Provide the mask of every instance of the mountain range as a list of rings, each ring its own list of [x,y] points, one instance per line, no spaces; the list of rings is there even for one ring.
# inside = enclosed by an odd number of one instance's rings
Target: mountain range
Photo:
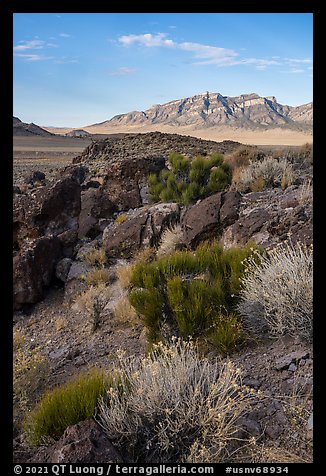
[[[176,100],[163,104],[157,104],[144,111],[134,111],[124,114],[117,115],[109,120],[83,127],[90,132],[94,129],[119,128],[139,126],[163,126],[184,127],[190,126],[197,129],[215,128],[219,126],[228,126],[253,130],[263,130],[275,127],[307,132],[312,132],[313,112],[313,102],[295,107],[279,104],[274,96],[262,97],[254,93],[241,95],[236,97],[224,96],[219,93],[206,92],[194,96]]]

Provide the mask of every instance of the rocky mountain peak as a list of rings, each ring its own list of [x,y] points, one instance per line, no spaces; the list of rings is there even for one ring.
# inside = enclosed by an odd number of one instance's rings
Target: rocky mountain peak
[[[261,129],[273,127],[280,127],[297,130],[312,131],[312,103],[296,107],[279,104],[275,96],[262,97],[256,93],[248,93],[237,96],[225,96],[218,92],[205,91],[196,95],[175,100],[162,104],[156,104],[144,111],[135,111],[113,117],[112,119],[103,123],[108,126],[137,126],[166,125],[178,127],[183,126],[191,126],[198,129],[222,126],[228,126],[252,129]]]

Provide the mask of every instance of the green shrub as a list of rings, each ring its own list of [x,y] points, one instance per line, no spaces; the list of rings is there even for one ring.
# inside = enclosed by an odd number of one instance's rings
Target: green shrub
[[[105,376],[103,371],[94,369],[81,374],[72,380],[50,391],[46,392],[29,416],[26,422],[26,430],[30,443],[36,445],[42,444],[49,437],[56,439],[60,439],[66,428],[79,422],[93,417],[96,409],[99,398],[105,394],[109,387],[113,385],[115,381],[111,376]]]
[[[240,279],[244,271],[244,262],[247,257],[252,255],[255,260],[255,248],[249,244],[243,248],[235,248],[224,250],[219,243],[210,244],[204,243],[199,246],[195,252],[187,251],[178,251],[148,264],[142,263],[134,266],[131,278],[131,282],[133,287],[129,295],[129,301],[143,321],[148,331],[148,338],[152,343],[162,338],[176,333],[184,337],[191,336],[199,337],[204,334],[210,326],[221,321],[221,314],[234,311],[237,304],[240,290]]]
[[[231,313],[224,315],[221,314],[219,319],[217,319],[215,323],[209,330],[207,334],[209,342],[223,355],[227,355],[231,353],[235,350],[242,346],[245,340],[245,333],[239,320],[235,313]]]
[[[232,177],[232,170],[230,165],[223,161],[223,157],[219,154],[213,154],[208,157],[198,156],[191,160],[179,154],[174,153],[169,155],[169,169],[163,169],[158,175],[154,174],[150,174],[148,178],[150,193],[153,201],[175,201],[181,204],[186,205],[190,204],[197,200],[217,191],[223,191],[231,183]]]

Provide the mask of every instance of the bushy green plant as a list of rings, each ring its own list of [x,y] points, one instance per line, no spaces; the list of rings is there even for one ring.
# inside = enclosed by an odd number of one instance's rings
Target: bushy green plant
[[[244,271],[244,262],[247,257],[254,254],[255,248],[249,244],[243,248],[232,248],[225,251],[218,242],[213,244],[204,243],[199,246],[195,252],[187,251],[178,251],[148,264],[141,263],[135,266],[131,277],[132,289],[129,295],[130,302],[144,322],[147,328],[149,340],[153,342],[163,338],[163,334],[168,335],[176,332],[185,337],[190,335],[198,337],[205,334],[206,330],[215,323],[220,321],[221,314],[234,311],[237,303],[240,290],[240,278]]]
[[[209,342],[223,355],[227,355],[243,345],[246,335],[240,322],[236,314],[234,313],[224,314],[226,315],[221,314],[219,319],[217,319],[213,326],[208,330],[207,334]]]
[[[219,154],[213,154],[208,157],[198,156],[191,160],[179,154],[174,153],[169,155],[169,169],[163,169],[158,175],[154,174],[149,175],[148,180],[151,196],[153,201],[175,201],[181,204],[186,205],[190,204],[197,200],[217,191],[223,191],[231,183],[232,177],[231,165],[223,161],[223,156]]]
[[[66,428],[79,422],[93,417],[97,406],[98,400],[113,385],[118,385],[118,380],[110,376],[105,375],[103,371],[96,369],[92,369],[86,373],[82,373],[70,381],[45,393],[39,402],[29,416],[26,422],[26,431],[31,444],[38,445],[50,438],[59,439],[62,435]]]

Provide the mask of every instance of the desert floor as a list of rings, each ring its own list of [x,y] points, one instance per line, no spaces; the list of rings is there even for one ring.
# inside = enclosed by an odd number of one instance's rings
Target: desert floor
[[[157,131],[168,133],[177,133],[183,135],[188,135],[207,140],[221,141],[226,140],[233,140],[244,144],[259,145],[295,145],[299,146],[304,144],[313,142],[313,138],[312,134],[296,131],[286,130],[279,128],[275,128],[264,131],[251,131],[246,129],[225,127],[202,129],[195,129],[190,126],[184,127],[160,126],[150,126],[142,127],[136,126],[120,127],[109,127],[105,125],[84,126],[82,129],[93,134],[108,134],[131,133],[141,133]],[[65,134],[72,129],[58,128],[44,128],[53,133],[60,134]]]

